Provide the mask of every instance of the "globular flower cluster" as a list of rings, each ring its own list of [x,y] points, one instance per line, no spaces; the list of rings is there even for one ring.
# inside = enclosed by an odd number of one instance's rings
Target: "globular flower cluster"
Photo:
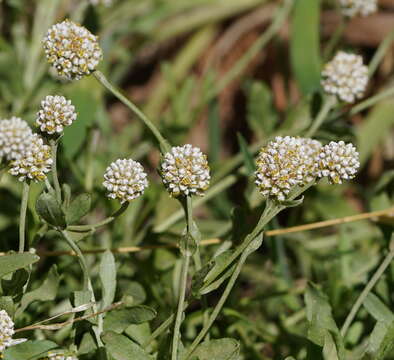
[[[363,16],[367,16],[377,11],[377,0],[340,0],[341,10],[342,8],[342,13],[346,16],[350,17],[354,17],[359,15]]]
[[[38,134],[32,134],[29,139],[29,144],[20,155],[19,157],[11,162],[10,173],[11,174],[18,177],[20,181],[24,181],[28,180],[39,181],[45,180],[47,173],[51,170],[52,160],[50,147],[44,143],[43,139]]]
[[[317,176],[317,169],[315,161],[316,156],[321,148],[321,144],[315,140],[287,136],[283,137],[278,136],[266,146],[261,149],[256,162],[255,182],[263,196],[276,197],[280,201],[284,201],[292,188],[297,185],[304,185],[313,179]]]
[[[323,146],[319,154],[318,173],[318,177],[327,177],[332,184],[341,184],[343,180],[353,179],[360,165],[359,160],[359,154],[353,144],[350,143],[346,144],[342,141],[336,142],[331,141],[328,145]]]
[[[13,344],[12,337],[14,334],[14,323],[5,310],[0,310],[0,354],[8,347],[12,345]]]
[[[275,198],[279,201],[284,201],[294,186],[303,186],[317,178],[328,177],[329,181],[336,184],[354,177],[359,166],[358,154],[352,144],[345,145],[344,141],[337,142],[332,142],[324,146],[319,142],[315,140],[304,138],[285,136],[287,137],[277,137],[266,146],[261,149],[256,162],[255,182],[261,194],[267,197]]]
[[[16,117],[12,117],[11,119],[0,120],[0,162],[3,158],[6,161],[16,160],[29,144],[29,139],[32,135],[32,131],[27,122],[21,119]]]
[[[109,191],[108,197],[114,199],[119,199],[121,203],[128,202],[141,196],[148,185],[147,175],[144,170],[141,164],[131,159],[118,159],[107,167],[105,172],[103,186]]]
[[[52,352],[48,353],[48,360],[78,360],[78,358],[73,354],[68,354],[64,352],[60,352],[56,351],[57,352]]]
[[[111,6],[113,2],[113,0],[90,0],[90,3],[93,5],[97,5],[102,4],[108,7],[109,6]]]
[[[36,124],[39,126],[41,131],[48,134],[59,134],[63,132],[64,127],[71,125],[76,119],[77,115],[75,111],[75,107],[71,103],[71,101],[62,96],[54,96],[48,95],[41,103],[41,108],[37,114]]]
[[[367,66],[363,65],[363,60],[361,56],[341,51],[336,54],[336,55],[332,61],[326,64],[322,72],[322,86],[327,93],[335,95],[341,100],[348,103],[354,103],[358,99],[362,97],[368,84],[368,70]]]
[[[202,196],[209,186],[210,180],[210,171],[206,155],[203,154],[200,149],[189,144],[183,146],[173,147],[170,152],[166,153],[161,164],[161,174],[164,184],[171,195],[175,197],[179,196],[198,195]]]
[[[54,25],[49,29],[43,40],[44,47],[47,59],[50,64],[55,67],[58,73],[62,76],[70,80],[78,80],[94,71],[102,57],[102,51],[98,43],[97,38],[84,27],[77,24],[69,20],[66,20],[62,22]]]

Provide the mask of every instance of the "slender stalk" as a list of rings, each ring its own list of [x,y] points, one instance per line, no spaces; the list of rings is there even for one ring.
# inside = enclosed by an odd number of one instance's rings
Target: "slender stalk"
[[[26,218],[28,202],[30,186],[29,182],[25,181],[23,184],[23,189],[21,205],[20,213],[19,228],[19,253],[23,253],[25,248],[25,236]]]
[[[346,334],[358,311],[367,296],[379,280],[387,268],[390,264],[394,257],[394,249],[391,249],[382,262],[376,271],[363,290],[352,307],[340,331],[343,338]]]
[[[175,316],[176,315],[172,314],[160,325],[142,345],[145,348],[151,344],[151,342],[159,336],[169,328],[173,322],[175,318]],[[184,302],[183,312],[188,307],[188,303],[186,302]]]
[[[61,232],[64,238],[69,246],[74,252],[77,256],[82,270],[83,276],[83,290],[91,292],[91,300],[93,303],[93,310],[95,313],[99,311],[98,310],[91,281],[87,264],[84,256],[81,250],[77,244],[71,238],[66,230],[62,230]],[[100,336],[103,330],[103,316],[98,314],[98,333],[95,332],[97,342],[99,346],[103,346]]]
[[[73,241],[66,230],[62,230],[61,232],[64,238],[69,246],[74,252],[77,256],[82,270],[83,276],[83,290],[91,290],[91,285],[88,267],[84,256],[78,245]]]
[[[185,200],[186,204],[185,203],[186,230],[186,234],[181,241],[186,242],[183,245],[184,249],[182,252],[182,267],[180,279],[180,286],[178,303],[176,315],[173,335],[172,348],[172,353],[171,360],[178,360],[178,351],[180,336],[181,338],[180,330],[182,322],[183,312],[186,293],[187,279],[191,253],[189,247],[191,246],[190,241],[192,237],[191,233],[193,225],[192,208],[192,200],[191,196],[187,196]]]
[[[182,358],[182,360],[188,359],[192,354],[196,348],[206,335],[218,316],[233,288],[238,277],[247,258],[251,252],[245,250],[242,254],[232,275],[223,293],[204,327],[196,337],[186,353]]]
[[[335,105],[337,101],[335,96],[329,96],[327,97],[326,97],[324,102],[316,118],[313,122],[310,128],[306,133],[306,137],[313,137],[319,128],[320,128],[330,111]]]
[[[183,309],[185,298],[187,281],[188,269],[190,261],[190,255],[186,254],[183,258],[183,261],[180,282],[180,287],[178,304],[174,328],[172,346],[172,353],[171,360],[178,360],[178,351],[180,336],[180,329],[182,321],[183,313]]]
[[[394,86],[391,86],[375,95],[368,98],[362,102],[352,108],[350,112],[350,115],[355,115],[360,112],[367,109],[368,108],[385,99],[393,96],[394,94]]]
[[[57,156],[58,142],[55,140],[50,140],[50,143],[52,155],[52,171],[54,187],[56,195],[56,199],[57,199],[60,204],[61,202],[61,198],[62,198],[60,185],[58,177],[57,168]]]
[[[104,75],[99,71],[95,71],[93,74],[98,81],[117,98],[124,104],[142,120],[145,125],[149,128],[155,137],[159,144],[162,153],[166,153],[170,150],[170,146],[167,140],[162,136],[160,132],[150,119],[133,103],[128,99],[114,86],[110,83]]]
[[[81,225],[72,225],[67,227],[67,231],[68,230],[76,232],[82,232],[93,231],[97,228],[108,224],[115,220],[118,217],[125,212],[129,205],[129,201],[122,204],[122,205],[114,214],[108,217],[100,222],[95,224]]]

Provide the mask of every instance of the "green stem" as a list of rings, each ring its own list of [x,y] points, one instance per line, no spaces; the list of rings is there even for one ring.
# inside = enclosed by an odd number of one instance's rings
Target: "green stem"
[[[360,112],[367,109],[368,108],[385,99],[394,95],[394,86],[393,86],[384,90],[373,96],[368,98],[351,109],[350,114],[351,116],[355,115]]]
[[[327,96],[316,118],[313,122],[310,128],[306,133],[306,137],[313,137],[317,131],[321,126],[326,118],[331,109],[334,107],[337,102],[336,97],[334,96]]]
[[[191,196],[187,196],[185,200],[186,204],[185,203],[186,230],[186,234],[181,241],[185,242],[181,248],[185,247],[183,252],[182,250],[182,267],[180,279],[179,294],[177,310],[176,315],[173,335],[172,348],[172,353],[171,360],[178,360],[178,350],[180,338],[181,336],[180,331],[184,309],[184,305],[186,294],[187,279],[191,253],[189,247],[191,246],[190,241],[192,236],[191,233],[193,225],[192,206],[192,200]]]
[[[25,248],[25,236],[26,218],[28,202],[29,195],[30,185],[28,182],[24,182],[23,185],[23,189],[21,205],[20,213],[19,230],[19,253],[23,253]]]
[[[227,283],[226,287],[208,320],[189,348],[185,355],[182,358],[182,360],[187,360],[192,354],[196,348],[200,343],[208,332],[218,316],[233,288],[247,258],[251,252],[249,251],[244,251],[241,256],[233,273],[228,283]]]
[[[52,171],[54,187],[56,195],[56,198],[61,205],[61,198],[62,198],[60,185],[58,177],[57,168],[57,156],[58,142],[55,140],[50,140],[51,149],[52,155]]]
[[[170,146],[168,142],[161,134],[157,128],[149,118],[133,103],[124,96],[116,87],[112,85],[100,71],[95,71],[93,74],[98,81],[117,98],[133,112],[136,114],[151,131],[160,145],[160,149],[162,153],[166,153],[166,152],[170,151]]]
[[[122,205],[114,214],[98,223],[94,224],[82,225],[71,225],[67,227],[67,230],[75,232],[85,232],[93,230],[93,231],[97,228],[108,224],[115,220],[118,217],[125,212],[129,205],[129,201],[122,204]]]
[[[152,334],[151,335],[142,346],[145,348],[151,344],[151,342],[159,336],[170,327],[173,322],[175,318],[175,314],[171,314]],[[184,304],[183,311],[185,311],[189,304],[185,301]]]
[[[98,312],[98,310],[92,285],[87,264],[84,256],[78,245],[71,238],[66,230],[62,230],[61,232],[64,238],[69,246],[75,253],[78,258],[82,270],[83,276],[83,291],[90,291],[91,295],[91,300],[93,304],[92,308],[94,313]],[[100,336],[103,330],[103,318],[102,314],[98,316],[98,333],[95,332],[96,336],[96,340],[99,346],[103,346]]]
[[[394,249],[391,249],[378,268],[359,296],[355,303],[353,305],[340,331],[343,338],[346,334],[358,311],[367,296],[379,280],[385,271],[392,261],[394,257]]]
[[[64,238],[69,246],[75,253],[78,258],[82,270],[83,276],[83,290],[91,290],[91,285],[88,267],[84,256],[78,245],[73,241],[66,230],[62,230],[61,232]]]

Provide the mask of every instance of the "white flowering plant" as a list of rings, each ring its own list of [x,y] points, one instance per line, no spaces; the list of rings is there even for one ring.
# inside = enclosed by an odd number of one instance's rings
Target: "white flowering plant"
[[[373,35],[377,20],[394,14],[380,14],[377,1],[335,0],[225,0],[175,0],[138,2],[130,0],[33,0],[27,5],[21,0],[0,1],[0,157],[0,356],[2,360],[245,360],[268,359],[304,360],[394,359],[393,304],[394,237],[393,114],[392,56],[393,30],[384,29]]]

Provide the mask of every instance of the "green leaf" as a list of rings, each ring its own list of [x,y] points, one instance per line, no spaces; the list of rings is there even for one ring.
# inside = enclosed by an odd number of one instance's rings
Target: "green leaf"
[[[363,305],[366,309],[370,315],[371,315],[378,321],[385,322],[383,323],[389,324],[393,322],[394,320],[394,315],[391,311],[377,296],[372,293],[369,293],[365,299],[363,303]]]
[[[248,100],[247,109],[247,121],[252,130],[261,137],[270,135],[272,132],[277,122],[277,115],[273,107],[271,91],[265,83],[258,81],[254,81],[247,85],[247,96]]]
[[[48,223],[56,227],[65,228],[66,226],[65,216],[61,207],[61,206],[57,200],[53,195],[49,193],[43,192],[38,198],[36,204],[36,210],[39,215]]]
[[[124,289],[123,287],[123,291],[124,297],[132,298],[132,303],[133,305],[137,305],[143,303],[146,299],[146,293],[142,285],[137,282],[133,281],[130,281],[126,283]]]
[[[325,360],[339,360],[339,358],[337,350],[336,345],[332,336],[329,332],[326,332],[325,334],[323,350],[323,356]]]
[[[1,296],[0,299],[0,309],[2,309],[6,311],[10,317],[13,317],[14,315],[15,309],[15,305],[13,300],[11,296]]]
[[[309,94],[319,89],[320,85],[321,60],[320,55],[320,0],[296,0],[295,7],[291,27],[291,34],[290,51],[291,63],[294,74],[300,89],[305,94]]]
[[[382,321],[378,321],[375,326],[371,334],[368,342],[367,353],[371,355],[374,360],[383,360],[388,353],[393,347],[394,343],[394,321],[389,324]]]
[[[26,308],[34,301],[50,301],[55,299],[57,293],[59,282],[59,275],[55,264],[50,270],[47,277],[44,281],[41,286],[34,290],[23,295],[21,302],[21,304],[16,313],[16,317],[23,313]]]
[[[226,265],[228,260],[231,256],[233,252],[233,250],[227,250],[222,253],[216,257],[211,261],[211,265],[212,267],[206,276],[205,275],[204,281],[209,283],[216,279],[226,268]]]
[[[23,287],[26,283],[29,277],[29,273],[24,269],[18,269],[17,271],[13,273],[12,278],[8,280],[3,279],[1,283],[3,290],[4,294],[11,295],[18,295],[22,293],[23,291]]]
[[[173,252],[170,251],[166,249],[161,249],[160,248],[154,251],[154,268],[160,271],[165,271],[173,267],[175,263],[176,259],[176,257]]]
[[[248,145],[246,141],[240,133],[237,133],[238,142],[239,144],[242,156],[243,156],[244,162],[247,172],[248,175],[252,175],[254,173],[255,169],[255,165],[253,156],[250,152],[248,148]]]
[[[68,96],[77,110],[78,114],[77,120],[70,126],[65,129],[62,141],[65,156],[71,160],[78,152],[85,141],[86,141],[87,129],[93,122],[95,118],[98,109],[95,95],[95,91],[97,91],[97,85],[94,79],[86,79],[82,82],[75,82],[69,87],[71,88]]]
[[[0,278],[19,269],[24,268],[38,261],[39,257],[36,255],[28,253],[24,253],[22,254],[15,254],[5,255],[0,257]]]
[[[116,269],[115,260],[113,255],[108,249],[102,256],[100,261],[99,274],[102,287],[102,301],[101,305],[102,309],[108,307],[113,301],[115,297],[116,285]]]
[[[92,298],[92,294],[91,291],[87,290],[85,291],[77,291],[73,292],[71,302],[73,306],[74,307],[78,307],[91,302]]]
[[[140,305],[125,309],[110,311],[106,316],[104,320],[104,329],[108,331],[113,331],[118,333],[122,333],[129,325],[134,324],[140,324],[151,320],[156,317],[157,314],[155,310],[147,306]]]
[[[362,165],[367,161],[376,147],[384,143],[384,140],[387,136],[394,125],[394,101],[385,101],[377,104],[357,129],[356,133],[357,137],[357,147],[360,154],[360,161]]]
[[[114,332],[105,332],[102,338],[110,355],[116,360],[153,360],[153,357],[146,353],[144,349],[126,337],[122,335],[118,334]]]
[[[34,360],[40,358],[45,357],[48,351],[54,349],[58,347],[58,345],[52,341],[44,340],[30,341],[29,341],[13,346],[7,349],[4,353],[4,360]]]
[[[339,334],[338,328],[333,318],[331,307],[325,294],[314,285],[312,284],[308,284],[305,295],[306,311],[307,319],[309,323],[308,334],[308,339],[317,345],[324,346],[326,340],[327,332],[335,334]]]
[[[69,206],[66,211],[66,223],[69,224],[73,224],[77,223],[80,219],[87,215],[91,207],[91,195],[87,193],[84,193],[79,195],[73,200],[72,200]]]
[[[198,346],[193,354],[198,360],[238,360],[240,353],[240,344],[236,340],[229,338],[225,338],[221,339],[217,339],[209,341],[205,341]]]
[[[138,324],[132,324],[125,329],[125,333],[133,340],[140,344],[144,344],[149,338],[151,334],[149,323],[145,322],[146,323]]]
[[[227,269],[220,277],[207,285],[202,286],[198,293],[200,294],[198,295],[205,295],[217,289],[226,279],[230,277],[235,269],[236,265],[237,264],[234,264]]]

